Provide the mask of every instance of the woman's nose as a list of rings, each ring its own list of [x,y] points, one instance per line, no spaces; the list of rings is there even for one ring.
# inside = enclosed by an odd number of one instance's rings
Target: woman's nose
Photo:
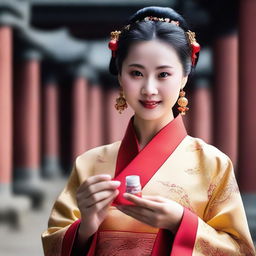
[[[144,95],[154,95],[158,94],[157,84],[156,81],[155,81],[152,79],[147,79],[141,89],[141,93]]]

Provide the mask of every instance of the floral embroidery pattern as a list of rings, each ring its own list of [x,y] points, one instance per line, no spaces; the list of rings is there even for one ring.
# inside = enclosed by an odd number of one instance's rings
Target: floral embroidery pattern
[[[219,248],[215,245],[215,246],[210,244],[210,242],[205,240],[206,239],[200,238],[199,238],[196,243],[195,247],[197,251],[202,253],[203,255],[214,256],[233,256],[233,252],[232,254],[228,253],[223,250]]]
[[[169,195],[168,194],[168,198],[169,198],[179,203],[188,209],[194,212],[192,207],[190,201],[189,197],[184,188],[181,187],[175,184],[169,182],[159,181],[157,181],[161,184],[166,187],[167,187]]]
[[[97,155],[97,160],[96,161],[100,163],[104,163],[107,162],[101,155]]]
[[[200,169],[196,167],[194,168],[190,168],[185,170],[186,173],[190,175],[196,175],[200,173]]]
[[[203,145],[198,142],[193,143],[195,142],[192,143],[192,144],[187,147],[187,151],[192,152],[199,151],[203,149]]]
[[[239,193],[239,189],[235,178],[232,174],[232,176],[229,180],[227,184],[221,191],[220,195],[214,199],[211,205],[213,206],[214,205],[225,202],[227,200],[231,197],[233,193]],[[217,184],[211,184],[208,190],[208,196],[209,200],[211,198],[213,193],[217,186]]]
[[[156,234],[139,233],[117,232],[102,232],[99,237],[97,248],[96,255],[101,256],[120,256],[118,255],[127,256],[150,256],[153,246]]]

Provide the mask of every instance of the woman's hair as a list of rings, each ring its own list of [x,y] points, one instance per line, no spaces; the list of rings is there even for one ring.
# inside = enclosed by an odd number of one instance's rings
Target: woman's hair
[[[109,66],[109,70],[111,74],[116,75],[121,73],[122,65],[123,62],[127,56],[130,48],[133,43],[144,41],[157,40],[164,42],[172,46],[175,50],[182,64],[183,68],[184,75],[188,75],[191,71],[192,66],[191,59],[191,47],[188,40],[186,33],[188,31],[188,27],[186,22],[182,16],[172,9],[167,7],[158,7],[153,6],[149,7],[146,7],[137,11],[134,15],[132,15],[126,24],[126,26],[128,25],[130,29],[122,29],[118,42],[118,48],[115,57],[112,56]],[[149,20],[145,21],[144,18],[149,16],[160,18],[168,18],[173,21],[178,21],[179,26],[174,24],[161,21],[153,21]]]

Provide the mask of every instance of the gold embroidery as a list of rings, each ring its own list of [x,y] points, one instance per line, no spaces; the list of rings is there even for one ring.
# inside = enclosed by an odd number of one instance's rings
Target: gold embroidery
[[[106,163],[107,162],[101,155],[97,155],[97,162],[102,163]]]
[[[200,173],[200,169],[196,167],[194,168],[190,168],[185,170],[184,172],[185,172],[189,175],[196,175]]]
[[[125,256],[149,256],[151,253],[156,235],[157,234],[141,233],[119,232],[110,231],[104,232],[100,232],[97,247],[96,256],[118,256],[120,255]]]
[[[203,145],[201,144],[197,141],[195,142],[194,142],[187,147],[187,151],[193,152],[202,150],[203,149]]]
[[[197,241],[195,246],[196,250],[200,252],[204,255],[213,256],[233,256],[233,253],[231,254],[221,249],[216,247],[216,246],[211,245],[210,242],[205,240],[206,239],[200,238]]]
[[[188,209],[194,212],[194,211],[190,203],[190,201],[189,197],[184,188],[181,187],[175,184],[169,183],[171,182],[157,181],[161,184],[166,187],[167,187],[168,191],[168,198],[169,198],[179,203]]]
[[[225,201],[230,199],[233,193],[239,193],[239,189],[235,178],[232,174],[232,176],[229,180],[227,184],[221,191],[220,195],[217,197],[215,197],[211,205],[213,206],[214,205],[225,202]],[[208,190],[208,198],[210,198],[212,196],[213,192],[217,186],[217,184],[211,184]]]

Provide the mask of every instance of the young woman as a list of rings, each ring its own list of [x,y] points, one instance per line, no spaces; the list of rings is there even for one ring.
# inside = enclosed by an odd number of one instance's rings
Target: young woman
[[[112,51],[110,66],[110,72],[118,77],[121,91],[115,108],[121,112],[127,107],[126,100],[134,112],[122,141],[89,150],[77,158],[67,185],[55,203],[49,221],[49,229],[42,234],[45,255],[95,255],[99,256],[108,255],[162,255],[182,256],[197,255],[256,255],[250,235],[243,206],[230,159],[216,148],[199,139],[188,136],[184,127],[181,114],[174,118],[173,107],[177,101],[182,115],[188,110],[184,90],[189,75],[197,61],[199,49],[194,33],[189,30],[183,18],[170,8],[148,7],[137,11],[122,30],[113,32],[109,46]],[[140,175],[142,189],[142,198],[125,192],[125,178],[129,175]]]

